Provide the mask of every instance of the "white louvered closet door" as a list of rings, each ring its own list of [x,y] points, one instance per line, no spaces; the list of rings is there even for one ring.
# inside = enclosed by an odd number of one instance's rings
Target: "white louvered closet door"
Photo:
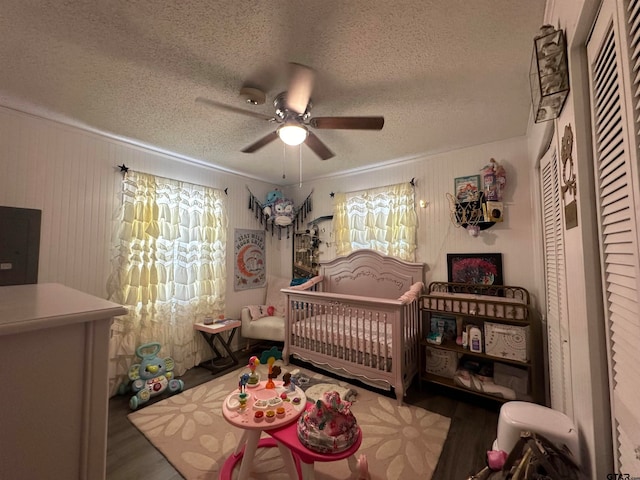
[[[565,262],[564,251],[564,220],[560,181],[560,171],[557,150],[557,138],[554,133],[550,147],[541,160],[540,165],[540,173],[542,200],[546,304],[546,320],[550,398],[552,408],[563,412],[571,418],[573,414],[569,334]]]
[[[599,229],[610,384],[615,467],[617,472],[640,477],[640,405],[638,391],[640,384],[639,352],[640,338],[638,219],[640,194],[638,178],[638,109],[640,102],[638,75],[640,59],[640,1],[604,0],[603,4],[587,47],[591,96],[594,166]]]

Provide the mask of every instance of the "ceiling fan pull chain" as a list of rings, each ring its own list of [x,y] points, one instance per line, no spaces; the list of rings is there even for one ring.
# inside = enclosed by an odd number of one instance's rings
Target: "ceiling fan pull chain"
[[[282,167],[282,178],[284,179],[286,178],[285,171],[286,150],[286,144],[283,143],[283,148]]]
[[[301,143],[298,147],[299,149],[299,173],[300,177],[299,182],[299,188],[302,188],[302,146]]]

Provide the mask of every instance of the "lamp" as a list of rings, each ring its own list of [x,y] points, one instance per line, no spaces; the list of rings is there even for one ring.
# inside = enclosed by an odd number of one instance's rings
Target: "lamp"
[[[551,25],[544,25],[539,35],[534,38],[534,46],[530,71],[530,81],[534,119],[535,123],[539,123],[557,118],[559,116],[569,92],[569,81],[566,42],[563,30],[557,30]]]
[[[303,126],[297,123],[293,122],[287,122],[281,126],[277,129],[277,133],[280,139],[286,144],[291,146],[295,146],[303,143],[306,139],[308,134],[308,130]]]

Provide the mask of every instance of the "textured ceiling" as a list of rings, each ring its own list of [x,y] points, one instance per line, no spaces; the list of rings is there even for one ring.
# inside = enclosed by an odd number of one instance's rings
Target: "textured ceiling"
[[[251,117],[212,108],[194,101],[199,96],[272,116],[274,96],[287,88],[287,62],[298,62],[316,69],[312,116],[384,115],[383,131],[314,130],[317,135],[336,155],[322,162],[306,146],[302,147],[303,172],[306,179],[518,136],[525,134],[530,110],[528,74],[533,39],[543,21],[544,0],[432,0],[216,1],[210,0],[157,2],[137,0],[73,1],[3,0],[0,9],[0,104],[112,134],[281,185],[295,183],[298,177],[299,147],[284,148],[279,139],[251,155],[240,151],[274,129],[273,124]],[[243,84],[260,88],[267,94],[267,103],[257,106],[245,105],[238,94]]]

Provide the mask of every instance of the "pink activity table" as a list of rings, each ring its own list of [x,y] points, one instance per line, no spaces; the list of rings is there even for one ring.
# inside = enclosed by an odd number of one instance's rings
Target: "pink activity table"
[[[245,388],[248,398],[245,408],[241,408],[239,401],[239,389],[228,395],[223,403],[222,410],[223,416],[228,423],[244,430],[234,453],[225,462],[219,476],[220,480],[230,479],[234,467],[238,461],[242,460],[238,480],[248,480],[257,447],[270,447],[275,445],[267,439],[259,440],[263,430],[269,433],[270,430],[279,428],[292,424],[295,428],[295,422],[304,410],[307,401],[304,393],[298,386],[292,391],[287,387],[282,386],[283,382],[275,380],[276,389],[265,389],[266,381],[261,381],[257,386]],[[298,478],[299,472],[290,449],[281,442],[277,442],[289,478]],[[255,414],[259,411],[263,413],[262,417],[258,419]],[[279,407],[285,410],[279,414],[275,414]],[[274,416],[268,417],[268,412],[272,412]]]

